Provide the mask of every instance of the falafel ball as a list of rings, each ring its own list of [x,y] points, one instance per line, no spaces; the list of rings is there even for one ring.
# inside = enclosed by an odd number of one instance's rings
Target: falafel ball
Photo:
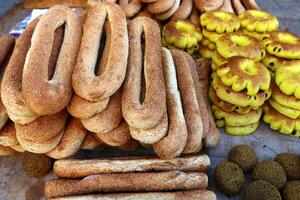
[[[280,193],[276,187],[269,183],[265,181],[261,180],[257,180],[251,183],[250,183],[245,192],[244,196],[244,200],[281,200],[281,196]]]
[[[246,145],[239,145],[232,148],[229,153],[229,161],[233,162],[238,165],[242,168],[244,172],[246,172],[250,171],[254,168],[258,161],[256,153],[250,148]]]
[[[282,195],[283,193],[283,199],[286,200],[299,200],[300,198],[300,180],[292,180],[294,181],[289,181],[285,186],[283,189]]]
[[[52,169],[53,163],[53,159],[43,154],[35,154],[27,152],[25,152],[23,157],[22,164],[24,170],[29,177],[41,177],[49,173]]]
[[[283,168],[278,162],[271,160],[266,160],[268,161],[263,161],[257,164],[254,169],[253,172],[253,179],[256,180],[263,180],[268,182],[273,185],[278,189],[280,190],[285,184],[287,182],[287,178],[285,172]]]
[[[228,195],[233,195],[237,193],[242,189],[245,179],[242,169],[237,165],[234,163],[225,161],[221,163],[216,167],[215,172],[215,180],[219,189],[225,194]]]
[[[281,163],[281,165],[285,171],[288,179],[291,180],[295,180],[300,179],[300,158],[295,155],[296,154],[287,153],[283,153],[278,155],[277,156],[275,159],[280,165]]]

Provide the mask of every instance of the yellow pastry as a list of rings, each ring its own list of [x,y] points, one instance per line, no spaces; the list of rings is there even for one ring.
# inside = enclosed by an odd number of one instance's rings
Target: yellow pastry
[[[292,95],[286,95],[280,91],[279,87],[273,82],[271,84],[272,94],[272,98],[277,102],[282,105],[284,105],[290,108],[297,109],[295,110],[300,110],[300,99],[298,99]]]
[[[213,51],[214,50],[210,50],[208,47],[201,45],[199,47],[199,52],[201,56],[202,57],[208,59],[210,59],[212,57]]]
[[[284,115],[290,118],[295,119],[299,118],[300,116],[300,110],[294,109],[286,106],[279,103],[275,100],[274,99],[272,96],[269,100],[270,105],[279,112]]]
[[[209,40],[213,43],[216,43],[217,40],[225,34],[226,33],[218,33],[210,31],[208,31],[204,29],[202,31],[203,36]]]

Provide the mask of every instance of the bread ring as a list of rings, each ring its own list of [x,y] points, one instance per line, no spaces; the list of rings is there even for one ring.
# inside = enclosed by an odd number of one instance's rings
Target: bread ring
[[[227,62],[227,60],[223,57],[215,50],[213,54],[212,55],[212,59],[213,63],[217,64],[216,65],[216,66],[220,66]],[[214,70],[216,70],[215,68]]]
[[[235,14],[231,1],[232,0],[224,0],[223,5],[217,10],[220,11],[221,11]]]
[[[66,110],[64,110],[60,112],[52,115],[49,115],[43,116],[32,122],[28,124],[24,125],[19,124],[15,123],[16,133],[18,138],[20,138],[32,141],[37,142],[37,143],[46,141],[52,138],[58,134],[64,127],[66,123],[68,114]]]
[[[0,145],[9,147],[18,146],[19,144],[19,143],[16,137],[16,131],[13,122],[10,121],[5,124],[5,126],[1,129],[0,134]]]
[[[0,145],[0,156],[8,156],[14,154],[16,151],[9,147],[7,147]]]
[[[84,32],[80,49],[76,65],[74,69],[72,80],[73,87],[76,94],[89,101],[97,101],[105,99],[114,94],[121,86],[125,78],[128,53],[128,40],[125,14],[120,7],[114,4],[105,2],[102,2],[89,9],[84,26]],[[105,42],[109,45],[109,49],[118,49],[118,53],[113,54],[110,50],[104,65],[100,65],[100,72],[102,68],[105,68],[103,72],[97,76],[94,74],[97,57],[100,45],[100,40],[106,18],[108,19],[108,28],[105,30],[109,40]]]
[[[218,33],[206,30],[207,29],[203,29],[202,32],[203,36],[209,40],[213,43],[217,43],[215,42],[225,34],[223,33]]]
[[[300,99],[297,99],[295,96],[291,95],[286,95],[282,92],[280,90],[278,86],[273,82],[271,84],[272,94],[272,98],[277,102],[282,105],[284,105],[288,106],[288,107],[293,109],[300,110]]]
[[[250,125],[257,122],[260,118],[262,113],[262,109],[260,108],[256,110],[253,110],[246,114],[240,114],[236,112],[226,112],[214,105],[212,105],[212,109],[214,113],[216,120],[219,120],[224,119],[225,123],[225,125],[230,126],[245,126]]]
[[[260,107],[253,107],[247,106],[245,107],[237,106],[222,100],[216,95],[216,91],[214,90],[212,86],[211,86],[209,90],[209,95],[211,102],[226,112],[236,112],[240,114],[246,114],[250,112],[252,110],[256,110]]]
[[[282,114],[288,117],[293,119],[297,119],[300,118],[300,110],[291,108],[287,105],[283,105],[278,102],[272,97],[271,97],[268,102],[269,102],[272,107]]]
[[[200,22],[200,15],[198,11],[193,7],[192,11],[189,17],[188,17],[191,22],[192,23],[197,27],[201,27]]]
[[[188,134],[185,120],[182,107],[180,95],[177,85],[176,71],[172,56],[169,50],[165,48],[162,48],[163,62],[163,66],[165,82],[166,86],[167,104],[167,110],[169,119],[169,123],[168,134],[162,139],[158,143],[153,144],[153,148],[156,154],[161,158],[174,158],[180,155],[186,145],[187,137]]]
[[[65,6],[59,5],[51,7],[48,11],[39,21],[32,36],[32,42],[27,54],[23,72],[22,87],[24,96],[27,103],[34,112],[43,115],[54,114],[64,109],[70,100],[72,95],[71,76],[76,61],[81,35],[81,27],[79,18],[71,9]],[[49,74],[48,63],[51,57],[51,50],[54,39],[55,30],[64,25],[65,27],[64,37],[57,60],[55,72],[50,81],[48,78]],[[45,44],[42,47],[41,44]]]
[[[148,4],[147,7],[148,11],[153,14],[159,14],[167,11],[171,9],[175,2],[175,0],[158,0],[158,1]]]
[[[183,110],[186,122],[188,132],[188,136],[187,143],[184,149],[183,153],[187,154],[188,153],[194,153],[199,151],[202,147],[203,124],[199,107],[196,93],[194,85],[195,85],[191,72],[188,60],[186,57],[187,54],[178,50],[171,50],[171,51],[176,69],[178,85],[182,101]]]
[[[6,109],[8,114],[9,118],[13,121],[20,124],[26,124],[31,122],[38,118],[38,115],[33,112],[27,105],[23,96],[22,87],[22,79],[23,69],[27,52],[30,47],[32,34],[39,19],[38,17],[29,24],[16,42],[15,48],[4,74],[1,87],[1,98]]]
[[[267,68],[273,72],[276,72],[279,67],[282,66],[286,65],[287,62],[292,62],[294,61],[278,57],[275,56],[267,53],[266,55],[261,61]]]
[[[144,4],[140,1],[142,0],[119,0],[119,4],[122,9],[124,10],[126,17],[133,17],[142,9],[143,5]]]
[[[85,138],[86,134],[86,130],[83,126],[79,119],[73,118],[68,122],[67,126],[64,131],[64,134],[60,142],[51,152],[47,153],[47,157],[48,156],[55,159],[61,159],[69,157],[75,154],[80,148]]]
[[[265,103],[263,107],[264,113],[265,113],[263,118],[264,122],[268,123],[269,124],[271,129],[276,130],[284,134],[290,134],[290,136],[295,137],[300,137],[300,119],[294,119],[287,117],[283,115],[275,109],[268,103]]]
[[[38,154],[43,154],[47,153],[51,151],[58,145],[61,140],[63,136],[63,130],[60,130],[56,135],[49,139],[41,142],[34,141],[25,139],[19,136],[21,135],[17,134],[17,138],[22,148],[27,151],[30,152]]]
[[[147,7],[144,8],[144,9],[137,14],[137,16],[143,17],[147,17],[152,18],[153,16],[153,14],[148,11]]]
[[[138,149],[140,147],[139,142],[135,141],[137,140],[130,139],[128,142],[123,145],[119,146],[118,149],[125,151],[134,151]]]
[[[268,32],[272,31],[277,30],[279,26],[279,22],[277,18],[271,14],[260,10],[248,10],[243,13],[244,14],[239,15],[240,23],[241,23],[241,27],[244,28],[249,31],[253,32]]]
[[[214,50],[215,48],[215,44],[211,42],[209,42],[211,41],[206,38],[203,38],[201,41],[201,45],[208,47],[210,50]]]
[[[90,118],[103,111],[104,111],[107,106],[109,102],[109,98],[94,102],[88,101],[75,94],[74,94],[72,98],[67,107],[69,113],[73,116],[80,119],[85,119]]]
[[[275,74],[275,81],[278,86],[283,93],[287,95],[294,95],[296,98],[300,99],[300,81],[299,83],[300,77],[300,73],[299,75],[300,69],[300,60],[293,60],[295,61],[291,61],[282,66],[280,66],[277,70]]]
[[[230,87],[226,86],[223,84],[218,76],[214,74],[213,77],[212,85],[215,90],[218,97],[223,100],[237,106],[246,107],[246,106],[257,107],[261,106],[264,102],[270,98],[271,94],[271,88],[266,91],[262,91],[258,92],[255,96],[249,96],[245,91],[237,92],[233,91]]]
[[[266,47],[267,52],[278,57],[286,58],[291,59],[300,59],[300,38],[296,35],[292,33],[284,31],[275,31],[265,35],[263,39],[263,43]]]
[[[161,0],[141,0],[141,2],[146,3],[153,3]]]
[[[110,131],[106,133],[98,133],[95,135],[106,144],[112,146],[121,146],[127,143],[131,138],[130,134],[129,127],[125,120],[124,120],[120,122],[119,126]]]
[[[157,142],[163,138],[167,133],[168,129],[168,116],[166,110],[161,120],[155,127],[148,129],[138,129],[134,127],[129,127],[130,129],[130,133],[133,139],[146,144],[153,144]]]
[[[171,20],[181,20],[179,19],[183,20],[188,18],[192,12],[193,4],[193,0],[182,0],[179,7],[178,8],[174,14],[172,15]]]
[[[239,92],[246,89],[248,95],[255,96],[260,90],[265,91],[269,89],[270,85],[271,77],[269,72],[266,67],[262,64],[251,59],[246,58],[237,56],[228,59],[228,62],[217,68],[217,74],[220,78],[223,84],[232,88],[233,91]]]
[[[248,36],[240,32],[236,32],[234,33],[226,34],[219,38],[216,42],[216,47],[217,51],[221,56],[225,58],[229,58],[235,56],[241,56],[254,59],[256,61],[260,61],[265,55],[265,51],[260,44],[256,39]]]
[[[170,9],[165,12],[161,13],[155,15],[155,18],[159,20],[166,20],[172,16],[176,11],[179,7],[180,3],[180,0],[175,0],[173,5]]]
[[[81,149],[84,150],[93,150],[99,147],[102,142],[103,141],[98,140],[94,133],[88,132],[87,132],[83,142],[82,141]]]
[[[238,16],[242,14],[246,11],[246,9],[241,2],[241,0],[231,0],[232,4],[233,7],[235,12]]]
[[[262,43],[263,39],[265,36],[266,35],[258,32],[254,32],[248,31],[249,30],[243,28],[243,29],[240,30],[244,33],[244,34],[249,36],[250,37],[255,38],[258,42]]]
[[[106,133],[112,130],[118,126],[122,119],[121,98],[122,95],[120,89],[112,96],[111,96],[110,100],[107,107],[106,107],[104,111],[101,112],[90,118],[82,119],[81,120],[85,128],[90,131],[94,133]]]
[[[224,1],[225,0],[194,0],[195,7],[200,11],[202,12],[206,12],[216,10],[222,6]]]
[[[209,11],[211,12],[207,12],[201,15],[200,20],[200,22],[203,28],[209,31],[214,31],[218,33],[225,33],[223,32],[230,33],[236,31],[240,28],[240,23],[238,18],[235,14],[219,11]]]
[[[155,127],[160,121],[164,113],[166,106],[165,93],[165,89],[162,68],[162,60],[160,42],[160,31],[158,25],[151,19],[144,17],[137,17],[129,23],[130,49],[128,68],[127,76],[124,83],[122,98],[122,110],[124,118],[130,126],[142,129],[149,129]],[[145,98],[142,104],[139,100],[141,91],[142,74],[143,68],[146,86],[145,87]],[[144,60],[142,60],[142,50],[141,37],[144,32],[145,38],[145,53]],[[144,63],[144,67],[143,66],[142,62]]]

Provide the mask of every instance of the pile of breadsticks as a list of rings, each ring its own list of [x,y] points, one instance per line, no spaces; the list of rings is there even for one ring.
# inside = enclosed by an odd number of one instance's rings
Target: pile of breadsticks
[[[194,156],[162,160],[154,157],[116,158],[109,158],[98,160],[76,160],[68,159],[56,161],[54,165],[54,172],[59,178],[47,182],[45,188],[45,193],[47,197],[53,200],[80,199],[88,200],[99,199],[113,200],[124,199],[132,200],[139,199],[147,200],[158,199],[173,200],[177,199],[184,200],[213,200],[217,198],[214,193],[206,189],[208,184],[208,178],[205,172],[210,164],[209,158],[205,155]]]
[[[0,132],[1,155],[7,155],[17,151],[26,151],[41,154],[45,154],[56,159],[68,158],[81,149],[96,149],[104,144],[126,150],[134,150],[140,145],[150,147],[160,158],[173,158],[185,154],[197,153],[204,147],[214,147],[219,142],[219,133],[214,124],[209,108],[207,94],[209,64],[204,60],[194,61],[188,54],[177,50],[169,50],[161,47],[161,35],[159,27],[153,20],[147,17],[137,17],[127,23],[125,14],[121,7],[116,4],[108,2],[99,2],[91,5],[84,16],[79,17],[70,8],[60,5],[52,6],[48,12],[32,21],[17,40],[11,56],[9,54],[12,44],[1,46],[9,61],[3,63],[3,68],[4,73],[1,86],[1,98],[3,102],[3,128]],[[13,121],[4,125],[8,117]]]

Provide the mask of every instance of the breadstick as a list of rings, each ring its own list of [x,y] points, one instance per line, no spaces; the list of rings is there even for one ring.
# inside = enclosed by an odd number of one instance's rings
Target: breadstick
[[[133,127],[129,127],[132,138],[140,142],[147,144],[153,144],[159,141],[167,134],[168,128],[168,115],[166,111],[165,111],[160,123],[159,124],[152,128],[148,129],[138,129]]]
[[[122,113],[129,126],[141,129],[149,129],[155,127],[161,120],[166,107],[165,90],[162,68],[162,62],[160,38],[160,31],[156,22],[146,17],[137,17],[129,23],[130,50],[127,77],[126,77],[123,88],[122,101]],[[142,75],[143,67],[142,62],[144,62],[144,72],[146,87],[144,102],[140,102]],[[142,47],[142,35],[144,32],[145,47]],[[145,48],[145,55],[143,60],[142,48]]]
[[[188,133],[187,143],[184,149],[183,153],[187,154],[188,153],[195,153],[201,150],[202,148],[203,122],[202,124],[201,114],[198,103],[197,98],[196,92],[192,75],[188,60],[186,57],[186,53],[178,50],[171,50],[171,51],[176,69],[177,76],[178,86],[180,93],[182,102],[183,110],[186,122]]]
[[[30,47],[32,35],[37,23],[40,20],[37,18],[31,22],[20,36],[16,42],[16,44],[13,53],[4,73],[1,88],[1,98],[6,109],[8,114],[9,118],[13,121],[20,124],[26,124],[31,122],[38,118],[38,115],[33,112],[30,107],[28,107],[23,96],[22,87],[22,78],[24,65],[27,53]]]
[[[52,198],[49,200],[138,200],[136,199],[149,200],[157,199],[164,200],[216,200],[216,196],[212,191],[206,190],[190,190],[192,191],[188,191],[166,192],[152,192],[142,193],[144,192],[138,193],[123,193],[101,194],[95,194],[78,196],[60,197],[56,198]]]
[[[76,62],[82,31],[79,17],[68,7],[61,5],[57,5],[50,8],[46,14],[42,16],[36,27],[32,37],[32,42],[27,54],[23,72],[22,86],[23,92],[26,102],[34,112],[40,115],[47,115],[56,113],[64,109],[67,105],[71,98],[72,92],[71,75]],[[51,50],[53,45],[55,30],[63,25],[65,26],[64,37],[56,63],[56,67],[54,75],[50,80],[48,79],[49,75],[48,64],[51,57]]]
[[[196,67],[200,81],[201,86],[201,90],[205,99],[207,108],[208,109],[209,119],[209,131],[205,138],[203,139],[205,147],[209,148],[213,148],[214,147],[219,143],[220,137],[220,132],[218,128],[216,127],[213,115],[210,107],[209,104],[208,90],[209,86],[209,73],[210,69],[209,62],[205,59],[197,59],[196,62]]]
[[[192,11],[193,5],[193,0],[182,0],[180,5],[179,7],[176,11],[172,16],[171,20],[186,19],[189,17]]]
[[[54,137],[56,135],[63,129],[65,125],[67,120],[68,114],[66,110],[64,110],[60,112],[52,115],[45,115],[30,123],[25,125],[18,124],[16,123],[15,125],[17,137],[22,138],[28,140],[39,142],[42,142]]]
[[[81,146],[81,149],[86,150],[93,150],[99,147],[102,142],[103,141],[98,140],[94,133],[88,132],[87,132],[86,136]]]
[[[156,157],[116,157],[103,159],[91,160],[76,160],[72,159],[58,160],[54,163],[54,170],[55,174],[59,177],[66,178],[82,178],[90,175],[97,174],[127,173],[136,172],[149,172],[154,171],[158,172],[169,171],[177,170],[187,172],[205,172],[210,165],[210,160],[208,156],[203,154],[204,155],[195,155],[163,160]]]
[[[101,112],[90,118],[85,119],[81,119],[82,122],[85,128],[90,131],[94,133],[106,133],[112,130],[118,126],[122,119],[121,98],[122,95],[120,89],[110,98],[108,105],[105,109],[105,110]]]
[[[58,197],[71,195],[75,195],[86,194],[96,192],[119,192],[152,191],[160,191],[183,190],[206,189],[208,183],[208,179],[206,175],[202,173],[198,172],[190,172],[188,173],[176,171],[170,171],[172,172],[142,173],[111,174],[90,175],[81,180],[59,179],[51,180],[46,183],[45,189],[45,193],[48,198],[53,197]]]
[[[106,144],[112,146],[121,146],[127,143],[131,138],[129,129],[128,125],[125,120],[122,120],[118,126],[112,130],[106,133],[97,133],[96,136]]]
[[[119,0],[119,4],[124,11],[126,16],[130,18],[135,16],[142,8],[143,7],[143,3],[139,0]]]
[[[115,4],[107,2],[102,2],[96,4],[88,10],[87,17],[84,26],[84,32],[80,49],[76,65],[73,73],[72,82],[75,93],[85,99],[91,101],[97,101],[105,99],[114,94],[121,86],[125,78],[128,52],[128,38],[125,14],[121,8]],[[109,36],[110,40],[106,41],[112,50],[109,53],[103,73],[98,76],[94,73],[100,45],[100,39],[102,34],[102,30],[106,19],[109,21],[110,31],[105,31]],[[114,52],[117,48],[118,51]]]
[[[165,81],[166,88],[167,102],[167,107],[169,120],[169,124],[168,135],[164,138],[158,142],[153,145],[153,149],[158,156],[165,159],[172,158],[179,156],[182,152],[186,144],[187,140],[187,129],[185,120],[182,108],[181,100],[179,90],[178,92],[176,73],[175,67],[172,56],[169,50],[165,48],[162,48],[164,77]]]
[[[48,156],[53,158],[56,159],[61,159],[69,157],[75,154],[80,148],[83,142],[86,135],[86,130],[83,126],[80,120],[75,118],[71,118],[67,125],[67,126],[64,131],[64,135],[63,135],[62,139],[55,149],[54,148],[51,152],[47,153]]]

